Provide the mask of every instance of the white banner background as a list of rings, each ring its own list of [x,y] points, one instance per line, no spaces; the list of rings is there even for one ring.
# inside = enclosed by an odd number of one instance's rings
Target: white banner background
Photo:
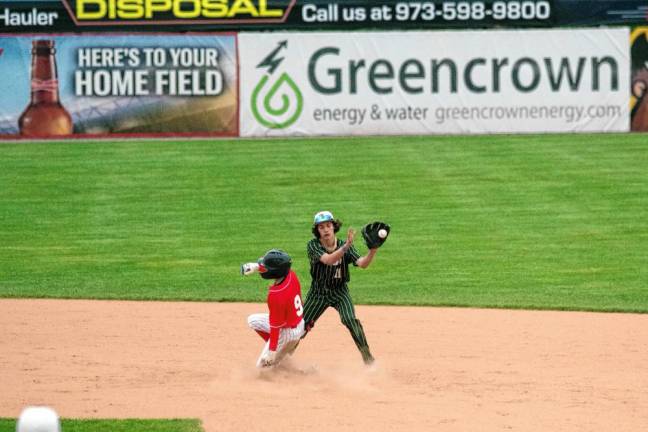
[[[239,37],[241,100],[241,136],[318,135],[438,134],[629,131],[629,28],[607,29],[410,32],[314,33],[241,33]],[[445,61],[456,66],[455,73],[446,64],[434,72],[433,64]]]

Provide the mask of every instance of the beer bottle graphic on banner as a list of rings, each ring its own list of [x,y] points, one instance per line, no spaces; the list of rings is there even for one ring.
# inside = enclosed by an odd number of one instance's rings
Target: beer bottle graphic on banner
[[[30,103],[20,117],[18,123],[21,136],[51,136],[72,134],[73,128],[71,116],[61,104],[59,97],[59,89],[55,56],[54,40],[32,40],[31,84],[31,98]]]

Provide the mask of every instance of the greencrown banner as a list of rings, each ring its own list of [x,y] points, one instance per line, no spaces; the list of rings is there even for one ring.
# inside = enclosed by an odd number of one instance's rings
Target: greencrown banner
[[[315,34],[311,33],[243,33],[239,35],[241,98],[241,136],[321,135],[449,134],[482,133],[627,131],[629,127],[629,29],[539,30],[515,30],[452,32],[375,32]]]

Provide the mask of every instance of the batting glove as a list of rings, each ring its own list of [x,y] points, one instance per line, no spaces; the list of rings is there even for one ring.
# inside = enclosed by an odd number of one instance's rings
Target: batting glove
[[[241,275],[245,276],[258,272],[259,268],[259,264],[257,263],[246,263],[241,265],[240,271]]]

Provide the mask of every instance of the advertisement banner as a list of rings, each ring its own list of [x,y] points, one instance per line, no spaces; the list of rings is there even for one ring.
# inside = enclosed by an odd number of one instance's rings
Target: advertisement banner
[[[272,29],[282,29],[288,19],[297,0],[88,0],[0,0],[0,22],[3,32],[75,32],[96,30],[101,31],[146,31],[153,32],[166,31],[171,32],[194,31],[231,31],[243,28]]]
[[[267,34],[243,33],[239,35],[241,95],[241,136],[417,134],[628,131],[629,127],[629,29],[614,29],[540,30],[446,32],[278,33]]]
[[[641,27],[634,30],[631,35],[631,131],[637,131],[648,132],[648,27]]]
[[[109,38],[102,34],[80,35],[9,36],[0,34],[0,73],[6,79],[0,80],[0,138],[16,137],[93,136],[133,135],[137,136],[164,135],[238,136],[238,97],[236,37],[230,34],[194,35],[166,34],[145,35],[112,34]]]
[[[648,3],[644,0],[555,0],[553,9],[553,13],[555,18],[555,25],[559,26],[576,25],[644,25],[648,23]]]
[[[218,32],[243,30],[302,31],[361,29],[410,29],[415,30],[441,28],[544,27],[579,25],[646,25],[648,21],[648,6],[645,0],[374,0],[35,0],[0,0],[0,33],[35,33],[105,31],[171,32],[198,31]]]

